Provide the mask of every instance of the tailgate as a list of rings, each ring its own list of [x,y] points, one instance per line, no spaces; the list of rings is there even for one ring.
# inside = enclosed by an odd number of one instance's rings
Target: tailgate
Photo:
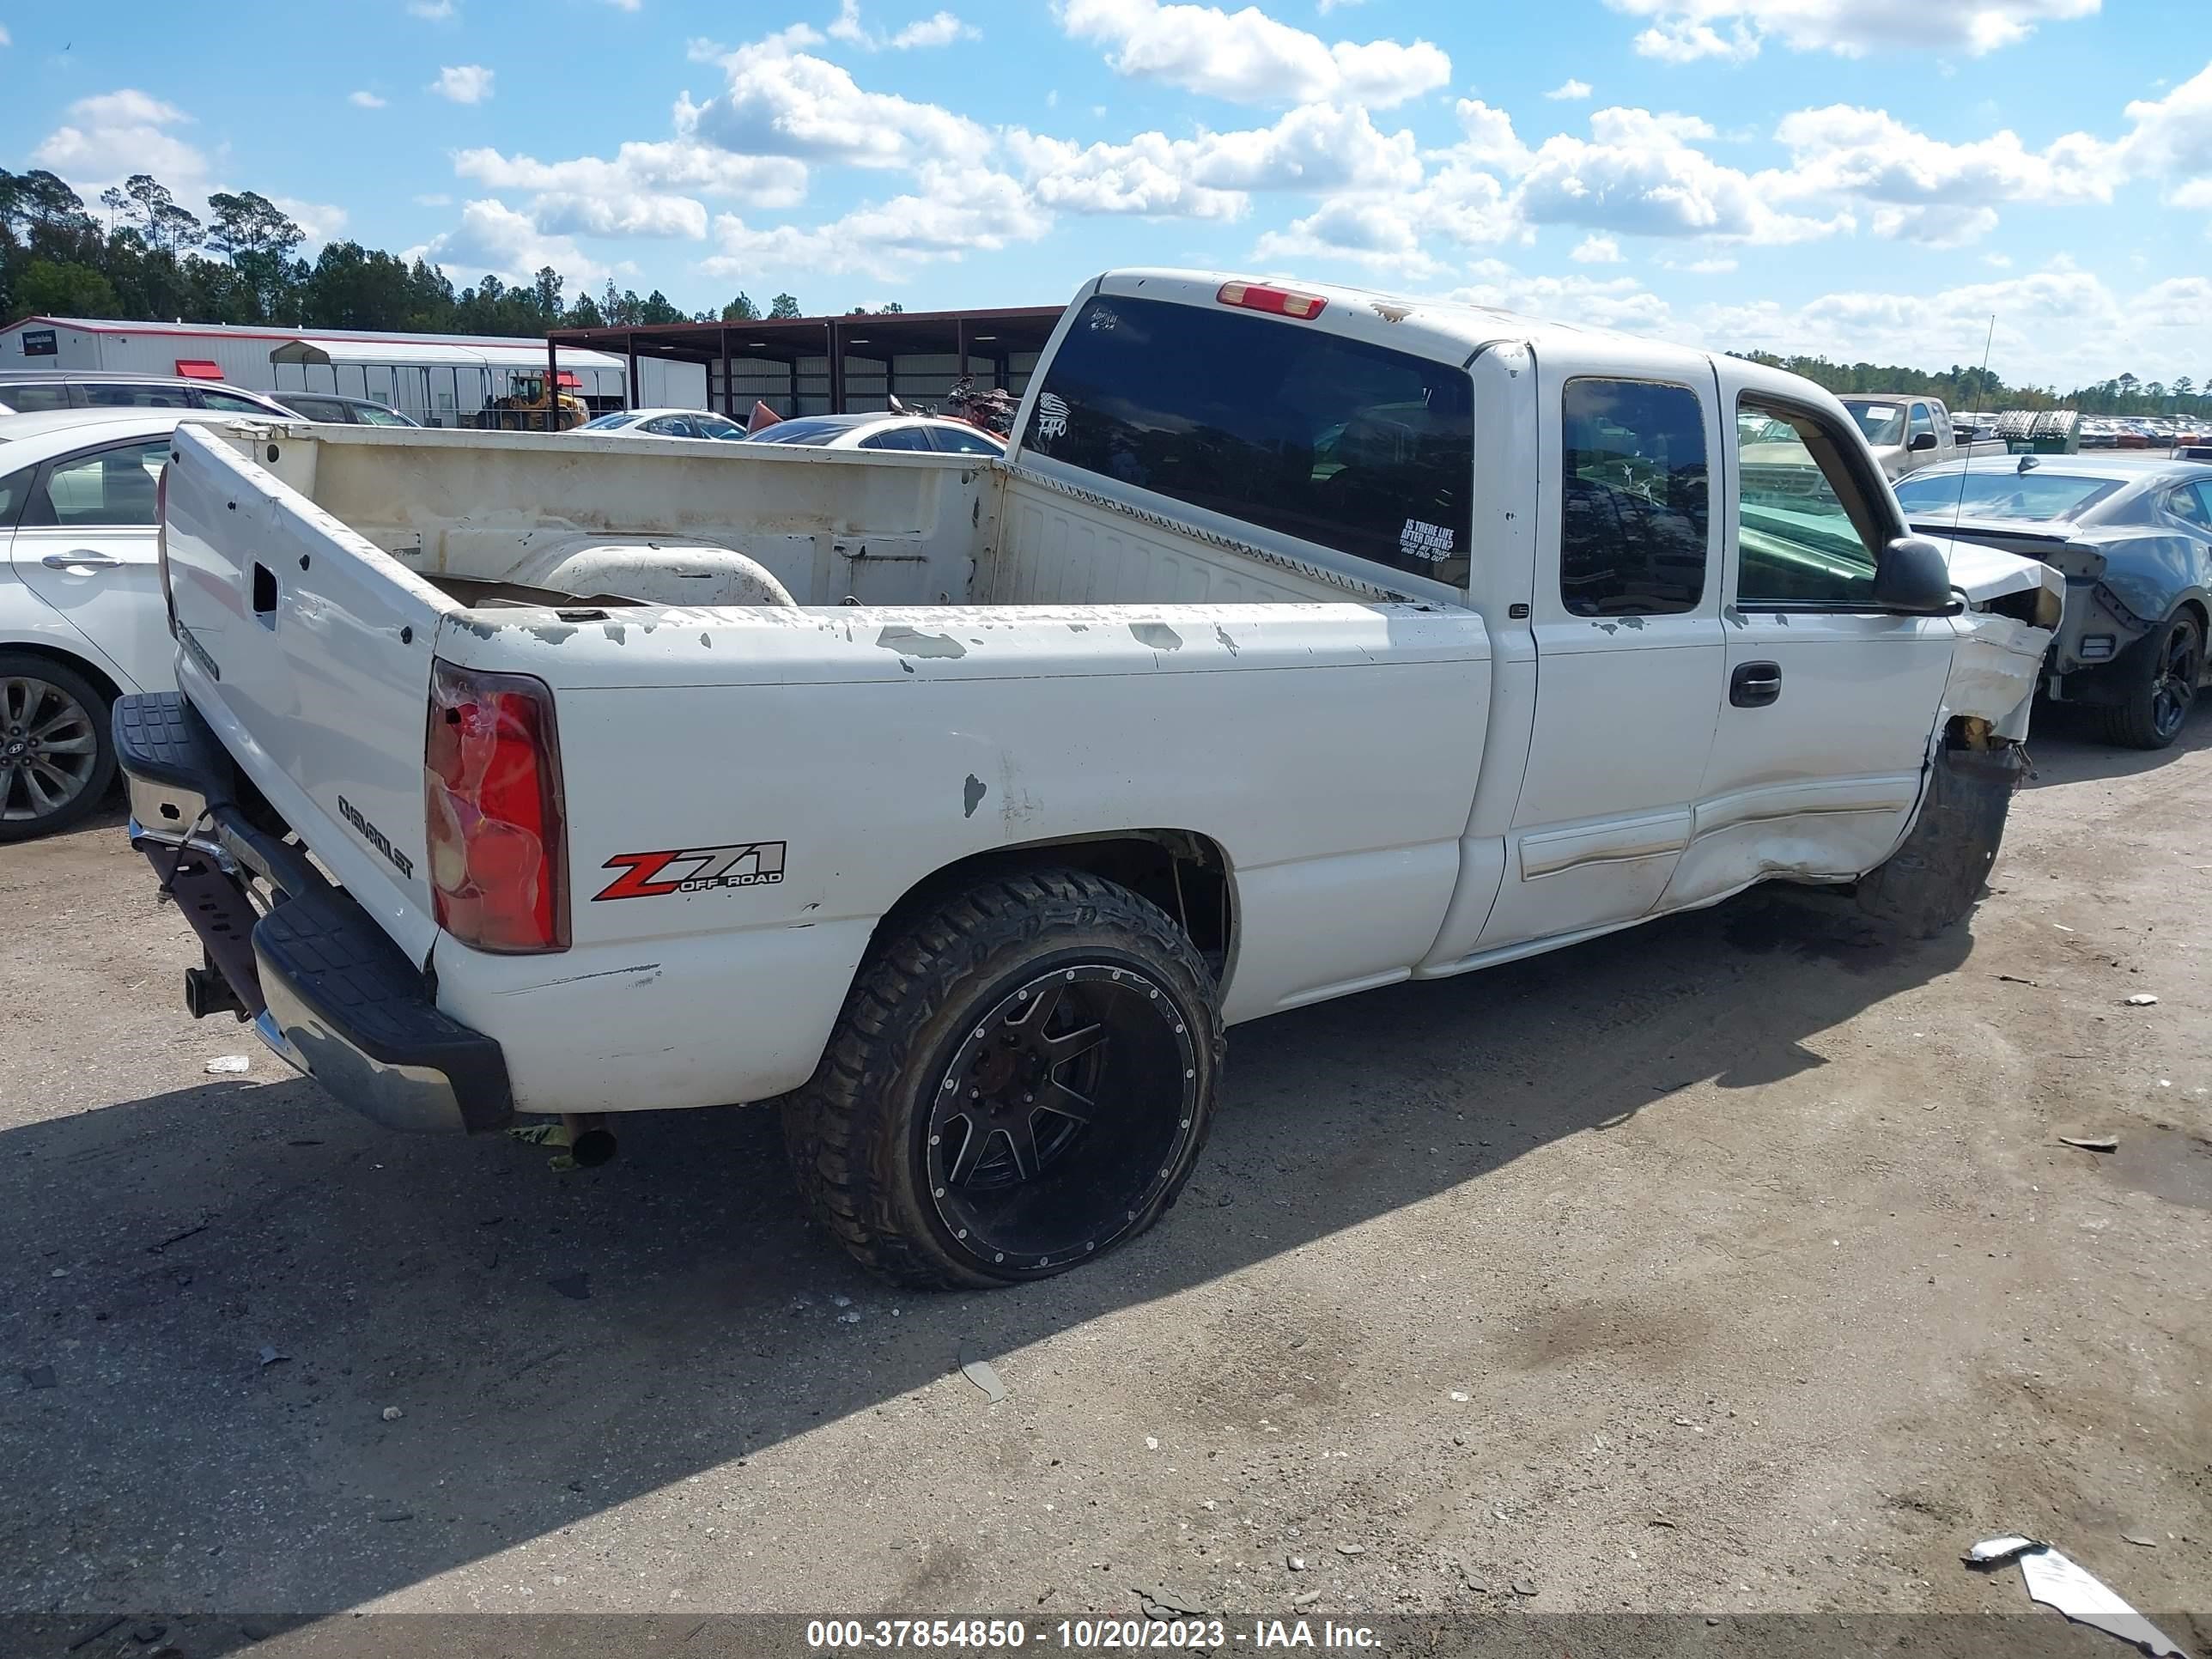
[[[167,483],[164,523],[178,638],[178,684],[242,769],[330,871],[419,967],[436,933],[427,878],[423,762],[430,664],[441,617],[459,607],[279,478],[312,479],[314,442],[273,428],[246,441],[186,424],[179,427]]]

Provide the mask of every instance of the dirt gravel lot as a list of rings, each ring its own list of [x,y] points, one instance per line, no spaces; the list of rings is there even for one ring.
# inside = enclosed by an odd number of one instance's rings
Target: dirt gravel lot
[[[1136,1613],[1136,1587],[1229,1613],[1382,1613],[2021,1612],[2020,1580],[1961,1570],[1967,1542],[2014,1528],[2057,1541],[2200,1653],[2209,1642],[2212,1574],[2212,714],[2166,757],[2105,750],[2049,720],[1989,897],[1969,926],[1923,946],[1883,946],[1827,903],[1760,896],[1468,979],[1385,991],[1236,1030],[1219,1127],[1188,1197],[1147,1238],[1065,1279],[995,1296],[890,1293],[799,1224],[769,1115],[738,1110],[638,1119],[611,1169],[555,1175],[540,1148],[390,1136],[286,1073],[228,1020],[192,1024],[178,1000],[189,936],[112,821],[0,857],[0,1613],[709,1612]],[[988,1359],[1009,1391],[996,1405],[954,1368],[963,1353]],[[2111,1157],[2058,1145],[2080,1131],[2117,1133]],[[210,1077],[208,1060],[244,1052],[246,1079]]]

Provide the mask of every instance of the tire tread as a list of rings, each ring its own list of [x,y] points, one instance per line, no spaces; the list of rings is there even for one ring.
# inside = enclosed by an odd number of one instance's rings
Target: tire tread
[[[905,1152],[897,1105],[919,1036],[942,1011],[958,981],[998,953],[1024,945],[1048,949],[1052,933],[1070,930],[1119,933],[1127,946],[1183,980],[1192,1004],[1206,1011],[1216,1075],[1224,1043],[1219,1011],[1208,971],[1188,939],[1160,908],[1113,882],[1073,868],[1009,872],[979,878],[910,922],[862,967],[813,1079],[785,1100],[783,1119],[787,1150],[803,1201],[817,1221],[866,1269],[897,1285],[939,1289],[975,1288],[1007,1283],[962,1263],[902,1213],[898,1162]],[[1210,1102],[1204,1101],[1182,1171],[1186,1177],[1211,1127]],[[1172,1205],[1180,1176],[1153,1213]]]

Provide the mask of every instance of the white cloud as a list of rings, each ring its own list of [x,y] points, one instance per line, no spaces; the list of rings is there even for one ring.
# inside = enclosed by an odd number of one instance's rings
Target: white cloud
[[[1666,269],[1702,275],[1717,275],[1734,273],[1739,267],[1739,262],[1734,258],[1717,257],[1679,263],[1661,261]]]
[[[634,14],[641,10],[642,0],[605,0],[606,3],[617,9],[629,13]]]
[[[1856,57],[1881,49],[1922,52],[1955,50],[1979,55],[2026,40],[2039,23],[2073,20],[2098,14],[2102,0],[1606,0],[1612,9],[1652,23],[1635,40],[1637,52],[1676,63],[1706,57],[1740,61],[1756,56],[1764,40],[1772,39],[1795,52],[1821,51]]]
[[[1262,234],[1254,248],[1255,259],[1279,270],[1294,266],[1297,276],[1325,280],[1341,276],[1345,266],[1387,274],[1398,282],[1428,280],[1446,268],[1424,244],[1421,230],[1404,210],[1404,202],[1351,197],[1340,198],[1277,231]]]
[[[1590,140],[1559,135],[1540,145],[1522,176],[1515,199],[1519,210],[1530,222],[1569,224],[1603,231],[1664,236],[1705,236],[1769,243],[1785,243],[1815,239],[1853,228],[1848,213],[1823,220],[1785,214],[1772,206],[1759,182],[1714,160],[1690,141],[1713,137],[1711,127],[1695,118],[1615,107],[1592,115]]]
[[[1158,131],[1140,134],[1125,143],[1081,145],[1015,129],[1006,135],[1007,146],[1042,204],[1083,212],[1226,219],[1241,216],[1249,206],[1248,192],[1293,190],[1320,196],[1348,190],[1402,191],[1417,186],[1423,174],[1413,137],[1407,131],[1388,136],[1376,128],[1364,108],[1315,105],[1291,111],[1269,128],[1218,133],[1201,131],[1194,139],[1170,139]]]
[[[859,0],[841,0],[839,15],[827,27],[828,37],[873,52],[887,48],[899,51],[946,46],[962,39],[979,39],[981,32],[949,10],[940,10],[886,36],[866,27],[860,19]]]
[[[1592,94],[1592,88],[1588,82],[1574,78],[1571,78],[1543,94],[1548,100],[1558,101],[1579,101],[1588,100]]]
[[[1869,225],[1875,235],[1888,240],[1901,240],[1938,249],[1957,248],[1976,243],[1998,227],[1999,216],[1994,209],[1984,206],[1942,208],[1883,206],[1873,210]]]
[[[1792,308],[1769,302],[1705,307],[1697,318],[1699,333],[1714,347],[1817,354],[1844,361],[1890,362],[1934,366],[1979,361],[1993,315],[1996,319],[1991,368],[2012,384],[2053,384],[2063,390],[2129,370],[2151,380],[2203,373],[2203,318],[2212,314],[2212,280],[2199,275],[2168,279],[2132,294],[2118,294],[2103,281],[2061,258],[2039,271],[1928,293],[1847,291],[1828,294]]]
[[[1488,259],[1475,266],[1476,282],[1453,290],[1444,297],[1462,302],[1508,310],[1540,318],[1571,319],[1578,323],[1651,335],[1678,333],[1673,313],[1666,301],[1629,276],[1603,279],[1581,276],[1523,276],[1497,261]]]
[[[452,20],[456,15],[455,0],[410,0],[406,9],[410,15],[425,20],[440,21]]]
[[[925,49],[948,46],[957,40],[980,39],[981,31],[966,23],[952,12],[942,10],[896,31],[889,42],[894,50]]]
[[[758,277],[763,269],[857,271],[895,281],[919,264],[942,260],[958,261],[970,252],[990,252],[1042,237],[1053,222],[1012,177],[968,166],[932,164],[921,168],[917,192],[859,208],[827,224],[807,228],[789,225],[756,229],[734,216],[720,216],[714,227],[723,253],[700,262],[701,273],[714,277]]]
[[[349,93],[348,100],[353,106],[364,109],[380,109],[386,106],[387,100],[372,91],[362,89]]]
[[[1593,234],[1588,236],[1570,252],[1569,258],[1576,263],[1589,264],[1609,264],[1624,263],[1624,258],[1616,238]]]
[[[977,123],[939,106],[861,88],[844,68],[798,49],[818,38],[802,27],[738,49],[719,58],[729,79],[726,92],[697,106],[685,94],[676,106],[678,134],[744,155],[781,156],[865,167],[912,167],[939,161],[979,165],[992,146],[990,135]]]
[[[12,39],[4,25],[0,25],[0,48],[5,48],[12,46]]]
[[[2174,206],[2212,210],[2212,64],[2160,100],[2131,101],[2124,110],[2132,129],[2116,148],[2125,165],[2139,174],[2166,176],[2174,181],[2166,199]]]
[[[803,199],[807,181],[805,165],[789,158],[738,155],[688,140],[623,143],[612,160],[588,156],[550,163],[487,148],[461,150],[453,158],[456,173],[495,191],[535,192],[528,213],[537,228],[547,234],[628,234],[701,239],[709,228],[707,208],[691,194],[731,198],[763,207],[789,207]]]
[[[134,173],[149,173],[162,181],[181,199],[204,188],[207,173],[206,156],[169,129],[191,123],[191,118],[177,107],[136,89],[127,88],[78,100],[68,107],[69,120],[49,135],[31,152],[32,161],[66,179],[89,201],[107,185]]]
[[[1325,16],[1336,9],[1365,4],[1369,0],[1317,0],[1317,10]]]
[[[270,198],[274,204],[305,232],[304,251],[313,251],[343,234],[350,216],[344,208],[333,204],[313,203],[283,196]]]
[[[1105,46],[1115,71],[1239,103],[1300,104],[1339,100],[1388,107],[1434,89],[1449,80],[1450,58],[1427,40],[1326,43],[1311,33],[1285,25],[1250,5],[1232,14],[1212,6],[1148,0],[1054,0],[1062,30],[1073,38]]]
[[[454,103],[467,106],[478,105],[493,96],[495,71],[480,65],[441,66],[438,79],[428,86],[428,90]]]
[[[1838,105],[1791,113],[1780,122],[1774,136],[1792,155],[1789,171],[1767,175],[1778,199],[1854,198],[1906,207],[1972,206],[2011,200],[2052,204],[2110,201],[2119,174],[2112,146],[2081,132],[2061,137],[2040,151],[2031,151],[2008,130],[1969,143],[1953,144],[1917,131],[1882,111]]]
[[[251,187],[226,183],[212,173],[208,156],[170,130],[191,124],[194,118],[179,107],[136,89],[127,88],[82,99],[68,106],[69,122],[55,130],[32,151],[30,160],[63,177],[88,204],[133,173],[149,173],[170,191],[177,204],[207,222],[210,216],[206,199],[210,192]],[[342,233],[349,217],[343,208],[279,196],[270,199],[305,232],[304,251],[310,252]]]
[[[607,266],[586,257],[569,237],[541,234],[530,218],[495,198],[465,203],[459,226],[422,246],[404,251],[400,257],[408,259],[420,257],[447,269],[456,280],[466,282],[489,271],[510,283],[531,281],[538,269],[550,264],[573,284],[595,283],[611,276],[634,269],[625,264]]]

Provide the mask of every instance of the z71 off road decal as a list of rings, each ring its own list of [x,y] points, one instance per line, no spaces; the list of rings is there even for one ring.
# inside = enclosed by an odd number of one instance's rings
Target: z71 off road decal
[[[678,850],[618,854],[606,861],[604,867],[624,872],[594,896],[594,902],[705,891],[781,883],[784,876],[787,843],[778,841]]]

